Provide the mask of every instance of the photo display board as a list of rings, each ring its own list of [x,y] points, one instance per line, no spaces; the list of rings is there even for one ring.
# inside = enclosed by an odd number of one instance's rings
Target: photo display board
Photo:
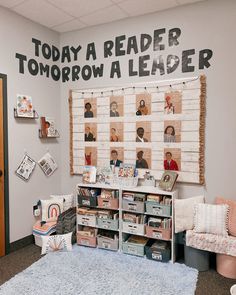
[[[102,167],[111,165],[115,155],[115,165],[126,164],[134,164],[139,170],[139,176],[143,177],[145,171],[150,170],[155,179],[159,180],[165,170],[177,171],[179,175],[178,181],[204,184],[204,148],[206,80],[204,76],[187,79],[168,81],[168,85],[163,81],[130,85],[123,88],[111,88],[74,90],[70,91],[69,105],[70,113],[70,174],[82,174],[84,165]]]

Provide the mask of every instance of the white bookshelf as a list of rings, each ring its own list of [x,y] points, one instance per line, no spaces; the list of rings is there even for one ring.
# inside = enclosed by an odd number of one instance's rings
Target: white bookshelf
[[[119,213],[119,226],[118,230],[119,236],[119,251],[122,251],[123,235],[126,234],[131,234],[123,231],[123,225],[122,218],[123,212],[129,212],[158,217],[163,217],[171,218],[172,222],[171,237],[168,241],[170,244],[171,253],[171,257],[170,262],[174,263],[176,259],[175,246],[174,222],[174,199],[178,198],[178,191],[176,190],[169,192],[161,190],[157,187],[142,186],[138,186],[134,188],[125,187],[117,186],[112,186],[98,183],[94,184],[89,184],[79,183],[76,187],[87,188],[94,188],[114,190],[119,190],[119,207],[117,210]],[[146,212],[141,212],[130,210],[124,210],[122,207],[122,196],[125,191],[141,193],[150,194],[155,194],[167,196],[171,198],[172,202],[171,215],[158,215],[150,214]],[[162,240],[160,237],[155,240]],[[115,210],[113,209],[105,208],[108,210]],[[101,209],[100,206],[96,208]],[[94,227],[99,228],[98,225]],[[140,234],[133,234],[138,236]],[[146,236],[146,234],[140,236]],[[78,229],[78,223],[77,226]]]

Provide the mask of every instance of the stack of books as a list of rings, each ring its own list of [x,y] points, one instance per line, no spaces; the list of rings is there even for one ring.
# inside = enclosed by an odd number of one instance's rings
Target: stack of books
[[[153,227],[164,229],[170,229],[171,227],[171,219],[169,218],[150,217],[148,219],[148,226]]]
[[[124,222],[128,222],[140,224],[144,224],[145,223],[146,217],[145,215],[130,213],[123,213],[123,220]]]
[[[160,195],[154,195],[150,194],[148,195],[147,196],[147,201],[160,203],[160,201],[162,198],[162,196]]]
[[[146,199],[146,194],[139,193],[133,192],[123,192],[123,199],[129,201],[135,201],[144,202]]]
[[[100,195],[101,190],[96,188],[84,188],[78,187],[78,194],[85,197],[98,197],[96,196]]]
[[[110,199],[117,198],[119,193],[117,190],[113,190],[103,189],[101,191],[101,198],[106,199]]]
[[[107,210],[98,210],[97,213],[97,217],[103,219],[110,219],[117,220],[118,218],[118,213],[113,211]]]
[[[85,226],[80,230],[79,229],[77,233],[80,235],[88,237],[95,237],[97,233],[97,229]]]
[[[131,243],[138,244],[145,246],[148,240],[146,237],[138,236],[130,236],[127,241],[127,242]]]
[[[77,209],[77,213],[80,215],[86,215],[91,216],[95,215],[96,216],[98,212],[99,211],[89,208],[85,207],[81,207]]]

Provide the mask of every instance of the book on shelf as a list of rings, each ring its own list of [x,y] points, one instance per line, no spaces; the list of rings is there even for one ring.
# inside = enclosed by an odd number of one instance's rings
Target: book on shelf
[[[101,192],[101,198],[106,199],[110,199],[117,198],[118,196],[118,191],[116,190],[106,189],[102,189]]]
[[[41,117],[41,133],[42,137],[56,137],[57,133],[56,129],[55,128],[55,121],[53,117],[43,117],[45,116]]]
[[[80,235],[88,237],[95,237],[97,232],[97,229],[91,227],[85,226],[84,227],[78,230],[77,233]]]
[[[99,228],[97,237],[100,237],[107,240],[107,241],[111,241],[119,239],[118,238],[118,237],[117,233],[110,231],[108,231],[100,229]]]
[[[148,222],[148,226],[153,227],[161,227],[162,221],[162,219],[160,218],[153,217],[149,217]]]
[[[131,235],[128,239],[127,242],[136,244],[145,245],[146,245],[146,244],[148,240],[148,238],[141,236],[135,236]]]
[[[141,214],[129,213],[123,213],[123,221],[126,222],[141,224],[144,224],[146,219],[146,216]]]
[[[124,200],[131,201],[135,201],[144,202],[146,199],[146,194],[133,192],[123,192],[123,195],[122,196]]]
[[[148,194],[147,197],[147,201],[160,203],[160,201],[162,198],[162,196],[158,195]]]
[[[34,116],[33,106],[32,102],[32,98],[30,96],[17,94],[17,98],[16,111],[18,117],[33,118]]]
[[[83,170],[82,181],[83,183],[87,184],[91,184],[96,183],[96,167],[94,166],[84,166]]]
[[[166,170],[163,174],[161,179],[159,183],[159,188],[165,191],[172,191],[178,177],[178,173],[173,171]]]
[[[168,242],[164,241],[157,240],[159,241],[155,241],[150,248],[154,251],[163,250],[167,249],[168,248],[169,248]]]

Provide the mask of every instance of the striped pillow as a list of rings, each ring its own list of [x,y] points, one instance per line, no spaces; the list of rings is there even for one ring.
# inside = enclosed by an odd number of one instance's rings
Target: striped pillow
[[[194,231],[198,233],[206,233],[219,235],[224,236],[228,236],[228,216],[229,206],[227,205],[223,205],[201,204],[196,204],[195,206],[194,221]]]

